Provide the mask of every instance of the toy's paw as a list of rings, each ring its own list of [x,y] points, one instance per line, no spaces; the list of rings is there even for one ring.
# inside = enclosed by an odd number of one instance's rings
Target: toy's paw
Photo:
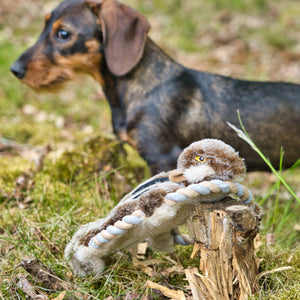
[[[194,239],[190,237],[190,236],[186,234],[181,234],[177,233],[173,235],[174,242],[175,244],[184,245],[184,246],[193,245],[195,243]]]
[[[80,227],[78,231],[74,234],[71,240],[67,245],[64,252],[65,258],[71,267],[75,275],[82,276],[92,275],[96,275],[102,272],[105,266],[105,264],[101,257],[102,252],[96,249],[84,246],[80,242],[83,236],[84,236],[91,230],[99,227],[102,223],[102,219],[84,225]]]
[[[97,275],[103,272],[105,267],[105,263],[97,254],[99,253],[92,248],[81,246],[77,249],[74,249],[74,245],[70,242],[65,249],[65,257],[72,269],[74,274],[80,276]]]
[[[195,241],[188,235],[186,234],[181,234],[177,227],[169,231],[165,232],[161,234],[148,239],[149,247],[156,250],[168,252],[173,252],[174,250],[174,245],[177,244],[186,246],[189,245],[194,244]]]

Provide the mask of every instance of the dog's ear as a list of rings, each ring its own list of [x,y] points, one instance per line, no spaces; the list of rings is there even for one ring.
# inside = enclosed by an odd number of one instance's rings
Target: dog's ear
[[[98,10],[98,16],[101,24],[103,37],[103,46],[106,62],[110,71],[117,76],[121,76],[126,74],[136,66],[143,54],[146,39],[150,26],[145,17],[138,12],[129,7],[114,0],[87,0],[87,2],[94,12]]]

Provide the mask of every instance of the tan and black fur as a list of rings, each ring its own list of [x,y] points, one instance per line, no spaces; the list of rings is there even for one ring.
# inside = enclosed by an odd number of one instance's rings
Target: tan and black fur
[[[46,17],[44,29],[35,45],[25,51],[11,67],[11,71],[22,81],[38,91],[53,90],[60,87],[77,73],[88,73],[102,86],[111,108],[113,128],[118,137],[134,146],[149,164],[153,173],[164,170],[169,170],[175,167],[177,158],[182,149],[194,141],[208,137],[221,139],[238,150],[246,159],[248,170],[264,170],[268,168],[261,158],[227,126],[226,121],[238,126],[237,110],[239,110],[246,129],[257,145],[276,168],[279,164],[280,148],[283,147],[285,153],[283,163],[285,167],[292,165],[300,156],[300,86],[295,84],[245,81],[198,71],[186,68],[173,60],[164,52],[147,36],[150,26],[146,19],[138,12],[114,0],[65,0]]]

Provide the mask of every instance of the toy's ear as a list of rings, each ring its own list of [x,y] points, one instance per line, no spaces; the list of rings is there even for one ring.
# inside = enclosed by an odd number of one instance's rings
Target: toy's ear
[[[172,171],[169,174],[169,180],[176,183],[182,182],[187,180],[186,179],[184,176],[183,171],[179,169],[176,169]]]
[[[117,76],[122,76],[126,74],[135,67],[142,57],[147,36],[150,26],[147,20],[143,15],[129,7],[114,0],[86,0],[95,13],[95,7],[98,6],[98,16],[100,20],[103,37],[103,46],[106,62],[110,72]]]

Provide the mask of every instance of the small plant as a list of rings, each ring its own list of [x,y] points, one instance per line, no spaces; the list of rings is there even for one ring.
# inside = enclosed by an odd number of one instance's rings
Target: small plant
[[[300,199],[299,198],[292,189],[287,183],[279,172],[273,167],[271,163],[262,152],[256,145],[252,139],[251,139],[243,125],[240,115],[239,111],[237,111],[239,122],[242,129],[242,130],[237,128],[237,127],[232,124],[228,122],[227,123],[238,135],[238,136],[246,142],[251,146],[253,150],[255,150],[270,168],[273,173],[286,188],[293,197],[300,203]],[[282,163],[283,151],[281,151],[280,166],[282,166]],[[294,164],[293,168],[294,167],[300,164],[300,159]]]

